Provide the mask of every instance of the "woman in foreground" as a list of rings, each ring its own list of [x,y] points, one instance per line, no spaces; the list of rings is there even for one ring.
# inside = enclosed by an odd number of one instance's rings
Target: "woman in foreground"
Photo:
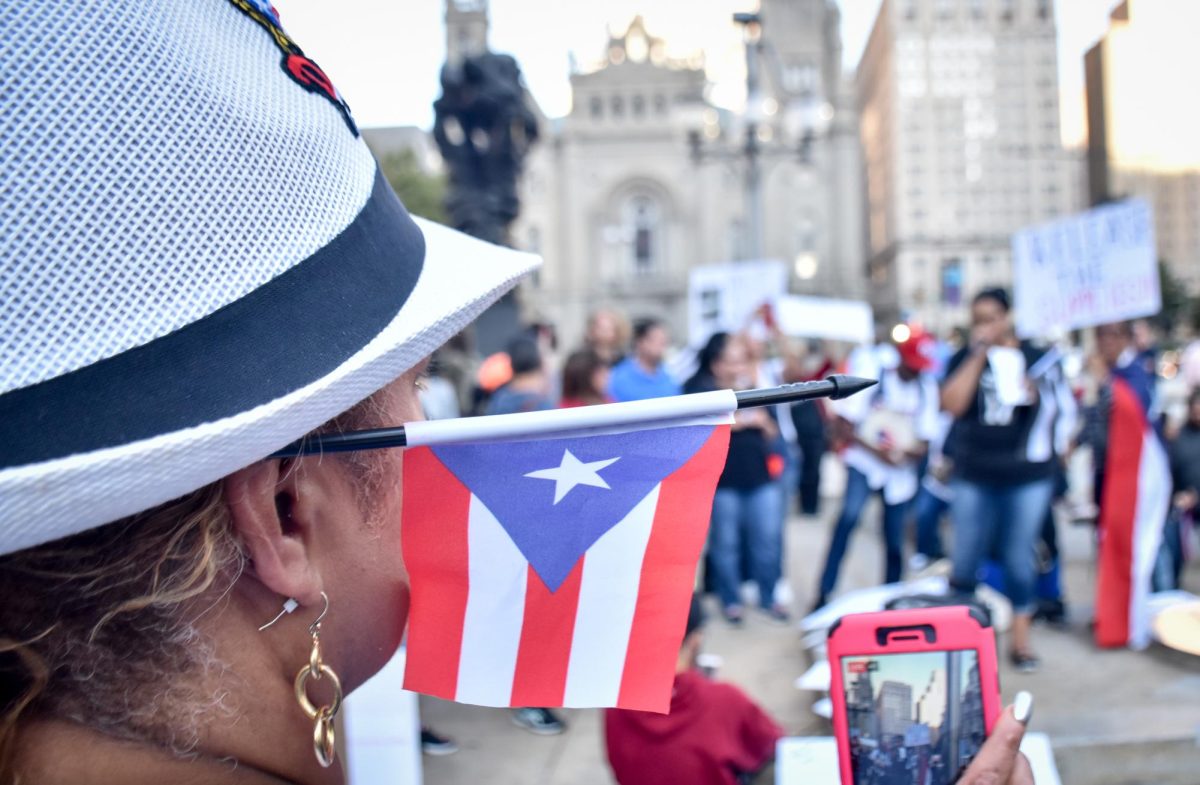
[[[0,201],[11,230],[0,234],[0,330],[5,346],[0,371],[0,775],[3,783],[336,783],[344,780],[332,733],[342,699],[394,655],[406,623],[408,587],[400,549],[401,451],[281,459],[268,456],[307,433],[398,424],[421,417],[416,392],[424,358],[536,265],[536,260],[410,218],[382,179],[340,94],[284,30],[267,2],[210,0],[165,5],[145,0],[80,8],[61,1],[15,5],[5,19],[5,101],[0,134],[6,141]]]

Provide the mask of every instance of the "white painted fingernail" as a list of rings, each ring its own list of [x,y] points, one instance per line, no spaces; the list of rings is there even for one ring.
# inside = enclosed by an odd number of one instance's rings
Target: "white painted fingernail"
[[[1015,719],[1023,725],[1027,725],[1031,717],[1033,708],[1033,697],[1031,693],[1027,691],[1021,691],[1016,694],[1013,705],[1013,714]]]

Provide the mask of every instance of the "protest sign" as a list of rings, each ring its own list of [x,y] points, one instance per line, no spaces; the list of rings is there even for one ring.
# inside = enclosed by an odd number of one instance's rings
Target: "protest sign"
[[[873,313],[869,304],[859,301],[792,295],[785,295],[776,299],[774,305],[775,318],[782,332],[787,335],[800,338],[820,338],[858,343],[872,343],[874,338],[874,328]]]
[[[931,745],[931,730],[929,726],[924,724],[913,724],[908,727],[905,733],[905,747],[927,746]]]
[[[757,260],[724,263],[693,268],[689,274],[689,344],[694,347],[700,346],[716,331],[736,332],[745,328],[754,312],[766,303],[771,303],[787,292],[788,269],[784,262],[776,260]]]
[[[1148,203],[1138,198],[1098,207],[1076,216],[1023,230],[1013,236],[1014,313],[1018,335],[1022,337],[1048,336],[1061,331],[1152,315],[1160,311],[1161,303],[1152,213]]]

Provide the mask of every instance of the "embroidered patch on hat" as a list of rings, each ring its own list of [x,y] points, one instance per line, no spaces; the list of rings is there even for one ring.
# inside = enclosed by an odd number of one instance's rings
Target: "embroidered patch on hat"
[[[292,80],[310,92],[323,96],[336,106],[355,138],[359,136],[359,131],[352,117],[349,106],[322,69],[313,61],[304,55],[303,51],[282,29],[278,12],[267,0],[230,0],[233,6],[242,12],[269,32],[283,55],[281,67]]]

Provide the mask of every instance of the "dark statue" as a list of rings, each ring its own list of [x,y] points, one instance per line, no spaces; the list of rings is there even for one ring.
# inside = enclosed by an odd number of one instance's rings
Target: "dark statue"
[[[508,244],[508,228],[519,212],[517,181],[527,151],[538,135],[537,119],[527,104],[519,66],[512,56],[490,53],[465,58],[460,65],[445,65],[441,73],[442,96],[434,102],[435,120],[433,134],[449,172],[449,191],[446,202],[447,211],[454,227],[471,235],[497,244]]]

